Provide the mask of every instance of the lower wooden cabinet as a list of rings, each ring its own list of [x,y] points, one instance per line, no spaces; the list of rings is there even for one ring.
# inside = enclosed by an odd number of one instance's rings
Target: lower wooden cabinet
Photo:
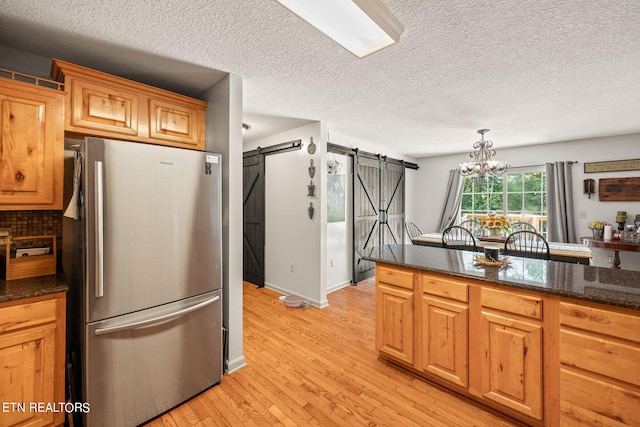
[[[0,424],[4,426],[44,426],[61,425],[64,421],[64,413],[60,410],[46,410],[48,404],[50,409],[55,408],[65,401],[64,385],[65,311],[65,294],[57,294],[52,296],[35,298],[8,303],[0,304],[0,352],[0,400],[3,404],[2,418]]]
[[[376,347],[378,351],[402,362],[413,365],[414,361],[414,274],[405,270],[381,267],[376,270]]]
[[[543,416],[543,388],[542,374],[543,370],[542,311],[542,298],[515,292],[483,287],[480,292],[481,314],[479,332],[481,336],[479,354],[482,377],[480,392],[484,398],[491,400],[536,419],[541,420]]]
[[[451,383],[464,388],[468,388],[468,293],[466,284],[448,280],[439,276],[422,274],[420,278],[421,300],[418,315],[417,337],[419,350],[419,360],[416,365],[417,369],[436,376]]]
[[[566,302],[560,302],[560,410],[561,424],[568,425],[579,424],[597,426],[640,425],[640,344],[640,317],[630,313],[620,312],[594,307],[586,307]]]
[[[640,311],[591,303],[502,286],[491,286],[485,282],[378,263],[376,273],[376,346],[381,357],[404,367],[415,374],[439,384],[532,426],[640,426]]]

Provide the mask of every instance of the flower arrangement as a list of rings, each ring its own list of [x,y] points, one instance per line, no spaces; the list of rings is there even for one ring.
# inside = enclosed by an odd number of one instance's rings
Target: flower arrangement
[[[497,215],[492,213],[488,215],[480,218],[480,222],[482,227],[487,229],[491,231],[503,231],[509,233],[511,224],[504,215]]]
[[[588,222],[588,227],[590,230],[599,229],[604,229],[604,227],[611,224],[605,221],[596,220],[589,223]]]

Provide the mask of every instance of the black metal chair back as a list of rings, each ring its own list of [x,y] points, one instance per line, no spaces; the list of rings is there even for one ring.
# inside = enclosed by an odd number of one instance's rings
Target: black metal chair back
[[[466,228],[454,225],[449,227],[443,232],[442,239],[442,246],[445,248],[462,250],[475,251],[477,250],[476,240],[470,231]]]
[[[414,223],[409,221],[405,222],[405,228],[408,235],[412,242],[413,242],[413,238],[417,237],[423,234],[419,227]]]
[[[464,221],[460,223],[460,226],[469,230],[474,236],[478,236],[480,235],[482,230],[482,226],[480,220],[473,218]]]
[[[542,235],[534,231],[522,230],[511,233],[505,241],[504,250],[505,255],[509,255],[550,260],[550,252],[548,243]]]
[[[526,222],[519,221],[521,222],[515,222],[511,224],[511,228],[512,232],[521,231],[532,231],[537,233],[537,229],[531,224]]]

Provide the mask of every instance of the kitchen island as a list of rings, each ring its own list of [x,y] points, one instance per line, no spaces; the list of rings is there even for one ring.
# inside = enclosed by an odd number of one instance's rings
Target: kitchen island
[[[640,424],[640,415],[636,409],[640,406],[640,272],[608,269],[576,264],[515,257],[510,257],[508,268],[476,266],[475,254],[471,252],[411,245],[385,245],[371,250],[366,259],[376,262],[376,347],[382,359],[530,425],[538,426]]]

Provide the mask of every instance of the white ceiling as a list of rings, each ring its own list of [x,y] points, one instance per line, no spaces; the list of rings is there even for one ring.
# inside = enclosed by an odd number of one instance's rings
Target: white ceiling
[[[2,0],[0,11],[0,44],[45,56],[59,58],[196,96],[227,72],[243,77],[244,121],[252,127],[245,135],[246,141],[319,119],[329,124],[332,142],[339,136],[385,147],[415,158],[471,150],[472,143],[479,139],[476,129],[492,128],[488,136],[496,149],[591,137],[640,132],[640,0],[525,0],[382,0],[406,28],[398,44],[360,60],[273,0],[252,1],[232,0],[68,0],[62,1]]]

